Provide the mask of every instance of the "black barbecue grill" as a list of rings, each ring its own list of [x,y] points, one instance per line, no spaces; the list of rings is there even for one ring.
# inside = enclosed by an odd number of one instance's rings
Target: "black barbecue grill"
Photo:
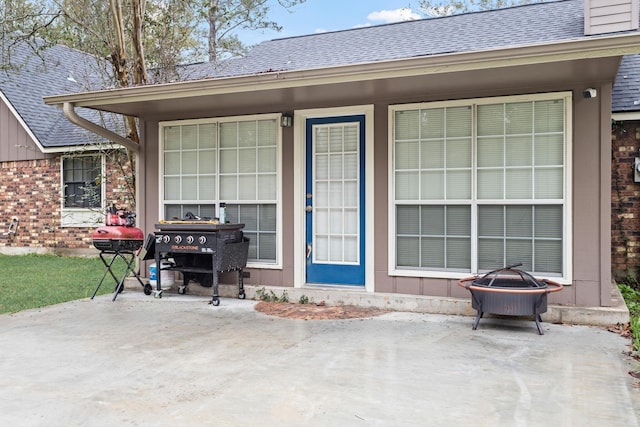
[[[546,279],[538,280],[528,273],[515,268],[522,264],[517,264],[492,271],[480,277],[471,277],[460,280],[459,285],[469,290],[472,298],[472,308],[477,309],[477,315],[472,327],[475,331],[484,313],[512,316],[533,316],[539,333],[543,336],[543,331],[540,323],[542,320],[540,314],[547,312],[547,293],[559,291],[564,287],[560,284]]]
[[[243,270],[246,266],[249,243],[249,239],[244,236],[242,230],[245,224],[221,224],[211,221],[174,221],[155,224],[158,230],[155,234],[154,249],[156,266],[163,265],[161,261],[172,258],[174,262],[169,266],[158,269],[182,272],[183,284],[179,288],[178,292],[182,294],[186,293],[190,281],[195,280],[203,286],[213,288],[211,304],[216,306],[220,303],[218,289],[219,272],[238,271],[238,298],[245,299],[245,293],[243,283]],[[161,281],[161,274],[157,274],[157,282],[155,296],[160,298],[162,294]]]

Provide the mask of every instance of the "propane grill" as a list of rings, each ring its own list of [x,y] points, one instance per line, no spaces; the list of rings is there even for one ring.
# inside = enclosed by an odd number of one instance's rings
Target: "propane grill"
[[[104,273],[91,298],[94,298],[108,274],[113,278],[116,284],[112,301],[116,300],[117,294],[123,291],[124,281],[129,273],[133,274],[144,289],[145,294],[151,294],[151,286],[142,282],[139,276],[134,270],[134,262],[137,251],[142,247],[144,235],[141,229],[135,227],[135,214],[118,209],[113,205],[107,209],[106,225],[96,228],[92,235],[93,246],[100,251],[99,256],[105,267]],[[113,266],[118,258],[125,263],[125,272],[119,279],[113,271]]]
[[[244,224],[222,224],[211,221],[172,221],[155,224],[158,230],[155,234],[155,257],[156,265],[161,265],[162,260],[170,258],[174,261],[170,267],[164,267],[160,269],[182,272],[183,282],[178,291],[181,295],[186,293],[189,282],[194,280],[206,287],[213,287],[211,304],[217,306],[220,302],[218,292],[218,280],[220,272],[238,271],[238,298],[245,299],[245,294],[243,284],[243,271],[247,262],[249,239],[243,236]],[[159,273],[155,293],[156,297],[162,297],[161,276]]]

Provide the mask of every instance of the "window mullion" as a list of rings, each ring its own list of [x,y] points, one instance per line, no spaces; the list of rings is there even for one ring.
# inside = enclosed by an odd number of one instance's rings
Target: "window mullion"
[[[472,123],[472,153],[471,192],[471,240],[470,244],[471,266],[471,271],[474,275],[478,273],[478,211],[477,186],[478,181],[477,179],[478,167],[477,163],[478,155],[477,107],[477,104],[472,104],[472,113],[471,117]]]

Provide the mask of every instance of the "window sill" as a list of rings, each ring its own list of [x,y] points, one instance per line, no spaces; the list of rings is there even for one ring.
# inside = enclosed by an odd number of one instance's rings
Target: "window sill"
[[[261,269],[268,270],[266,269],[277,270],[282,270],[282,265],[280,264],[272,264],[253,262],[247,262],[247,264],[246,268],[257,269]]]
[[[99,211],[88,209],[63,209],[61,213],[61,227],[73,227],[77,228],[86,227],[96,227],[104,224],[104,215]]]
[[[410,277],[430,279],[435,279],[458,280],[473,276],[482,276],[485,272],[478,274],[459,272],[430,271],[410,270],[390,269],[388,275],[396,277]],[[541,276],[535,275],[535,279],[547,279],[565,286],[569,286],[573,283],[571,280],[566,278],[553,276]]]

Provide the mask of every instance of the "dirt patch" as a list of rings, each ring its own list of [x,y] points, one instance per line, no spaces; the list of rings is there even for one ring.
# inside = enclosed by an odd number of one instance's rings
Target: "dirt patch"
[[[286,318],[309,320],[353,319],[371,317],[381,315],[389,311],[372,307],[360,307],[349,305],[329,306],[322,303],[299,304],[295,303],[285,303],[260,301],[255,305],[255,310],[265,314]]]

